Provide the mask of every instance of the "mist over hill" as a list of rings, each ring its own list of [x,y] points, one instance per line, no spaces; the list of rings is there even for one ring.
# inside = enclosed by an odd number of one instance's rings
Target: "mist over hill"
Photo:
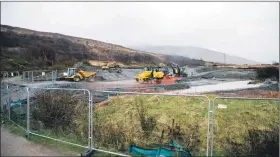
[[[202,59],[205,61],[222,63],[233,64],[240,64],[238,65],[247,64],[249,65],[254,64],[261,64],[259,63],[251,60],[236,56],[226,55],[224,53],[211,50],[203,48],[191,46],[152,46],[146,45],[148,46],[132,46],[130,47],[138,50],[152,52],[162,54],[169,54],[187,57],[193,59]]]

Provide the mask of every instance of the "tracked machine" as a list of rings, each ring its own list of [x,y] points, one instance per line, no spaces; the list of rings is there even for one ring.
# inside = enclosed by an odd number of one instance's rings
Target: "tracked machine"
[[[114,62],[110,62],[103,66],[102,65],[102,70],[106,70],[110,72],[111,73],[116,72],[117,73],[121,73],[122,71],[120,67],[117,62],[113,61]]]

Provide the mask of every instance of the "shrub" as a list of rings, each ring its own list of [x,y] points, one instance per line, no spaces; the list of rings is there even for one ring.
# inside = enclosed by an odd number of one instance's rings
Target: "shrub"
[[[155,128],[156,124],[156,119],[153,117],[147,114],[147,107],[143,106],[144,102],[143,98],[139,97],[136,97],[136,102],[135,104],[136,110],[138,114],[138,119],[141,125],[141,128],[144,133],[145,137],[146,135],[147,137],[151,135],[151,134]]]
[[[64,132],[67,131],[76,132],[74,131],[79,132],[84,135],[84,130],[85,126],[81,125],[81,121],[83,121],[85,113],[85,108],[83,108],[87,106],[77,99],[77,94],[72,94],[66,93],[62,91],[46,91],[46,92],[39,94],[36,96],[37,98],[34,105],[31,106],[33,107],[32,114],[34,120],[42,122],[46,129],[50,129],[55,131],[56,135],[60,129]],[[80,128],[79,130],[71,129],[69,130],[70,126],[72,128]],[[75,125],[79,125],[80,126],[75,126]]]
[[[276,127],[272,127],[270,131],[258,130],[250,130],[249,129],[248,134],[244,139],[244,143],[240,144],[235,142],[228,139],[228,141],[230,145],[226,147],[226,145],[224,148],[229,156],[265,156],[269,157],[278,156],[279,154],[279,130],[277,126]]]

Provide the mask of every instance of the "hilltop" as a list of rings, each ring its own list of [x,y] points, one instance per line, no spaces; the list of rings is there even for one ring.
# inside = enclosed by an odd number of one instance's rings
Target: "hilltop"
[[[50,68],[63,68],[72,66],[77,62],[90,60],[111,61],[115,61],[120,62],[128,66],[138,66],[155,65],[161,63],[175,62],[181,65],[204,65],[204,61],[192,59],[185,57],[159,54],[131,49],[122,46],[95,40],[76,37],[55,33],[42,32],[16,27],[6,25],[2,25],[1,28],[2,49],[1,62],[2,71],[20,70]]]
[[[224,63],[224,61],[228,64],[236,64],[241,65],[246,64],[250,65],[261,64],[259,63],[251,60],[236,56],[234,56],[211,50],[204,48],[197,47],[191,46],[151,46],[147,45],[149,46],[132,46],[133,48],[144,51],[148,51],[160,54],[170,54],[172,51],[172,54],[186,57],[194,59],[202,59],[206,61],[213,62]]]

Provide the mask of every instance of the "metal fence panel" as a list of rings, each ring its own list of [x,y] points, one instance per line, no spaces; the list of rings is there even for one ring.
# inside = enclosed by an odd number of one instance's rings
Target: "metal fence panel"
[[[161,146],[170,148],[167,144],[171,138],[174,138],[176,142],[183,146],[191,151],[192,155],[197,156],[208,156],[209,140],[209,115],[210,101],[208,97],[199,95],[182,95],[155,93],[117,92],[119,91],[106,91],[94,90],[92,93],[92,99],[94,106],[92,112],[93,116],[92,120],[92,134],[93,140],[92,142],[93,148],[99,147],[98,148],[111,154],[117,154],[113,152],[119,152],[123,155],[128,155],[129,153],[128,149],[130,144],[135,144],[145,149],[160,147]],[[179,155],[175,153],[174,156]]]
[[[27,108],[26,109],[27,103],[27,91],[26,87],[22,86],[14,85],[10,83],[1,83],[1,107],[2,111],[11,122],[12,122],[22,129],[25,130],[26,126],[26,120],[27,112],[26,114]]]
[[[212,118],[211,145],[211,156],[255,156],[253,155],[262,156],[279,156],[279,103],[280,99],[270,98],[245,98],[223,97],[218,97],[214,99],[212,108],[213,112]]]
[[[90,94],[88,90],[82,89],[76,89],[54,88],[29,88],[29,99],[34,101],[30,101],[29,108],[29,122],[30,126],[28,126],[27,133],[39,136],[50,139],[69,144],[85,148],[90,148],[90,136],[89,124],[90,118],[89,114],[90,100]]]
[[[24,71],[22,76],[22,80],[26,82],[32,83],[35,82],[50,81],[54,82],[57,78],[57,74],[58,75],[56,70],[53,71],[49,70],[37,70],[35,71]]]
[[[4,113],[9,119],[9,106],[8,106],[10,99],[9,84],[5,82],[1,82],[1,112]]]

